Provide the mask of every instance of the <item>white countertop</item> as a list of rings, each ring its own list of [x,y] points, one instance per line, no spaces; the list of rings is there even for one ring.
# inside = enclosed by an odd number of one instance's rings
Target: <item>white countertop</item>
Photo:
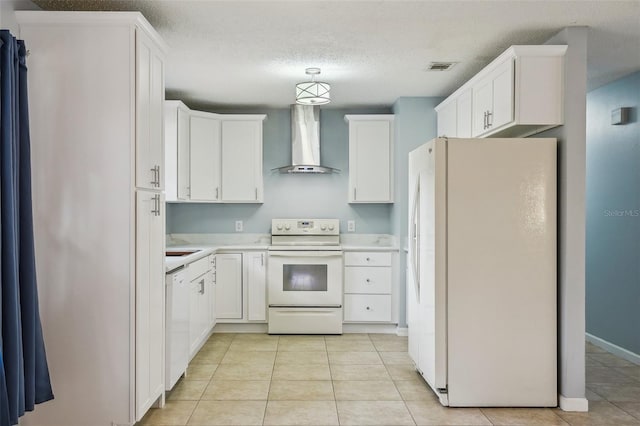
[[[170,256],[165,258],[165,271],[168,272],[195,261],[210,254],[230,252],[249,251],[262,251],[267,250],[271,243],[270,234],[250,234],[238,233],[236,234],[169,234],[166,238],[166,247],[168,251],[198,250],[197,252],[183,256]],[[386,234],[340,234],[342,251],[398,251],[399,247],[394,236]]]

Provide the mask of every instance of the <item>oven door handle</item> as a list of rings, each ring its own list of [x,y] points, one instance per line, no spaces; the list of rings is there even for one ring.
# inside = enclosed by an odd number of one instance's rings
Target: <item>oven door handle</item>
[[[342,257],[342,251],[290,251],[282,252],[272,251],[268,253],[269,257],[282,257],[297,258],[306,257],[304,258],[313,257]]]

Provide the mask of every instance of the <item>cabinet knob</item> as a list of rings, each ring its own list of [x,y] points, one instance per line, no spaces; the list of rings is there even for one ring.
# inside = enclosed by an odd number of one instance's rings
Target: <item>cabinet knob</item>
[[[366,280],[367,283],[370,283],[370,279],[368,277]]]
[[[372,309],[368,306],[367,305],[366,310],[370,311],[368,310],[370,310]]]
[[[367,256],[366,261],[369,262],[370,260],[369,256],[368,258]]]

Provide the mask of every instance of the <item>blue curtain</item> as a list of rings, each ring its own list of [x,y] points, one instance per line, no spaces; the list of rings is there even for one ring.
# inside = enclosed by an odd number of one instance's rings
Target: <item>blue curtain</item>
[[[15,425],[24,412],[34,410],[34,405],[53,399],[39,314],[35,267],[31,189],[30,148],[27,93],[26,49],[23,41],[17,40],[6,30],[0,30],[0,268],[1,272],[0,315],[1,326],[0,355],[0,426]]]

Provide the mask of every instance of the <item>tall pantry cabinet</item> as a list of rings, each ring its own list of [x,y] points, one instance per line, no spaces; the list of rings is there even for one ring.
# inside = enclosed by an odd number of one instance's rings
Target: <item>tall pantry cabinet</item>
[[[164,360],[164,146],[163,142],[164,62],[165,44],[143,16],[136,12],[26,12],[17,12],[21,35],[30,51],[27,59],[30,109],[35,240],[41,316],[55,399],[25,416],[23,425],[111,426],[130,425],[139,420],[154,403],[163,404]]]

